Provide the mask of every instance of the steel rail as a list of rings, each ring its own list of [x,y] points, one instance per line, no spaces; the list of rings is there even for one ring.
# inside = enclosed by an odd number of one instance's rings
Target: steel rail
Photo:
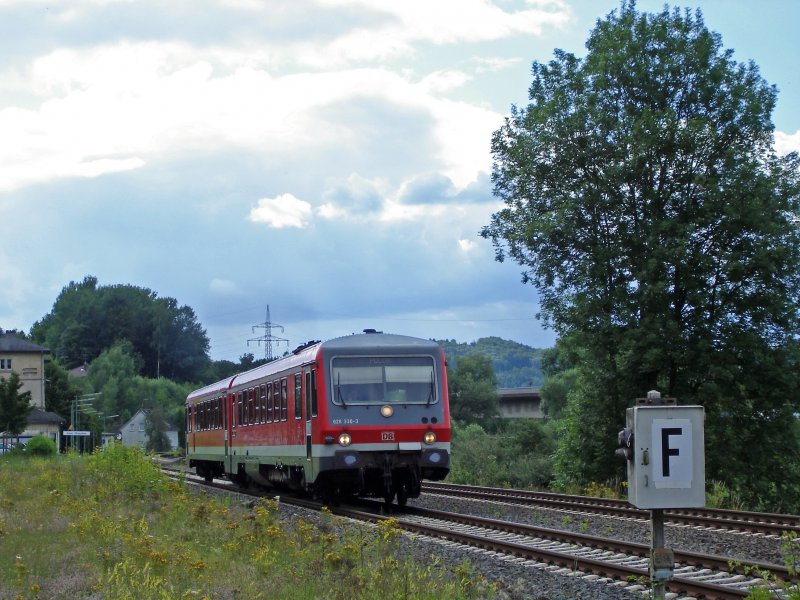
[[[398,527],[412,533],[438,538],[535,562],[621,581],[649,579],[647,569],[572,554],[512,541],[497,539],[440,526],[412,522],[398,518]],[[649,556],[649,548],[644,545],[496,520],[412,507],[401,509],[393,507],[397,514],[378,514],[385,509],[384,503],[376,502],[369,511],[350,507],[330,507],[331,514],[374,523],[403,514],[415,515],[519,535],[531,536],[562,543],[571,543],[588,548],[614,552],[640,558]],[[747,597],[748,591],[707,581],[678,576],[666,583],[669,591],[710,600],[730,600]],[[788,571],[781,566],[745,561],[731,563],[725,558],[686,552],[675,552],[676,562],[703,569],[719,569],[742,573],[749,569],[768,570],[780,578],[788,577]],[[245,496],[275,497],[279,494],[257,490],[243,490],[230,483],[206,482],[201,478],[189,475],[174,475],[199,486],[210,487]],[[323,505],[319,502],[280,494],[280,502],[319,511]]]
[[[400,520],[397,525],[407,531],[418,534],[442,539],[527,560],[609,578],[613,580],[624,581],[648,579],[649,575],[648,570],[599,560],[532,546],[511,541],[499,540],[442,527],[407,522]],[[750,592],[714,583],[680,577],[676,577],[667,583],[667,587],[671,592],[712,600],[734,600],[748,596]],[[332,510],[333,514],[340,516],[373,522],[378,522],[390,517],[352,509],[337,508]]]
[[[607,499],[521,490],[482,487],[457,484],[442,484],[426,482],[421,489],[426,493],[509,502],[518,504],[544,506],[559,510],[582,511],[619,517],[650,520],[650,511],[635,508],[625,500]],[[800,516],[725,510],[726,509],[665,509],[665,516],[668,522],[696,526],[738,530],[780,536],[785,533],[794,532],[800,535]]]
[[[516,534],[542,538],[560,542],[577,544],[585,547],[599,549],[647,558],[651,550],[648,545],[609,538],[493,519],[440,511],[432,509],[415,507],[407,507],[402,511],[414,515],[456,522],[462,524]],[[730,558],[687,551],[675,550],[674,557],[677,564],[710,569],[726,570],[733,573],[748,574],[755,572],[767,572],[779,579],[787,582],[796,579],[785,565]]]

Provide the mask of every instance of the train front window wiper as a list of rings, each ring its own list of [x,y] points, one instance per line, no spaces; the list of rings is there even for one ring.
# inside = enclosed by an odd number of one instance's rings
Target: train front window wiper
[[[348,408],[341,390],[341,385],[340,381],[341,377],[341,373],[338,373],[337,376],[336,393],[337,391],[337,399],[341,404],[343,408]]]

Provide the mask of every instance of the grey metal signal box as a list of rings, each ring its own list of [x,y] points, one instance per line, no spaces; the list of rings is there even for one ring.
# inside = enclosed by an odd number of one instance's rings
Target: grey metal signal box
[[[655,405],[651,406],[636,406],[626,410],[626,425],[634,433],[631,442],[632,458],[627,462],[629,502],[640,509],[681,508],[705,507],[704,410],[702,406]]]

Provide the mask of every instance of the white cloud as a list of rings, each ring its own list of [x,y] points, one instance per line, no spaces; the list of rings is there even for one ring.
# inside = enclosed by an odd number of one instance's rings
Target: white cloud
[[[470,80],[470,76],[460,71],[451,70],[445,71],[437,71],[425,77],[420,83],[420,87],[430,93],[444,93],[460,87]]]
[[[307,72],[276,77],[252,64],[252,55],[230,51],[200,50],[179,43],[123,42],[113,45],[81,50],[58,50],[36,60],[31,69],[30,85],[44,101],[32,108],[10,107],[0,110],[0,192],[57,177],[90,176],[138,168],[160,156],[189,149],[234,145],[284,155],[303,153],[305,149],[335,149],[339,152],[363,145],[363,140],[347,122],[331,121],[324,108],[356,98],[370,98],[371,103],[385,103],[389,110],[406,109],[435,120],[433,132],[438,144],[428,149],[456,185],[464,186],[489,167],[488,138],[501,121],[501,116],[484,108],[441,98],[439,94],[462,84],[467,77],[456,71],[436,72],[418,82],[386,69],[359,69],[331,72]]]
[[[475,66],[476,73],[494,72],[503,70],[512,67],[522,61],[524,59],[517,57],[512,58],[492,57],[473,57],[471,61]]]
[[[387,2],[383,0],[320,0],[320,4],[331,7],[352,7],[370,10],[386,16],[382,23],[368,30],[357,29],[337,38],[332,44],[319,48],[308,47],[302,58],[319,66],[354,60],[381,59],[410,53],[415,43],[429,42],[437,45],[495,40],[515,35],[540,34],[545,27],[564,27],[572,16],[563,0],[541,0],[531,3],[527,9],[509,12],[489,0],[405,0],[401,2]]]
[[[793,134],[788,134],[778,131],[775,132],[775,148],[777,153],[783,155],[793,151],[800,152],[800,129]]]
[[[237,296],[242,294],[241,289],[233,282],[225,279],[215,278],[209,282],[209,289],[214,293],[225,296]]]
[[[333,203],[325,203],[317,208],[317,212],[321,218],[328,220],[336,220],[347,216],[347,211]]]
[[[458,245],[460,250],[465,253],[470,253],[476,248],[476,244],[473,240],[465,239],[458,240]]]
[[[284,228],[288,227],[303,228],[307,225],[311,216],[311,206],[308,202],[298,199],[291,194],[287,193],[272,199],[267,198],[258,200],[258,206],[252,209],[249,215],[249,220],[258,223],[265,223],[272,228]]]

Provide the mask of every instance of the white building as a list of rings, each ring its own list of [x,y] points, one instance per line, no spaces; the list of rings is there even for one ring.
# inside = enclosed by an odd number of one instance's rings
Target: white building
[[[132,418],[118,429],[116,437],[126,446],[138,446],[142,448],[146,447],[148,440],[146,433],[146,421],[149,410],[141,409],[134,414]],[[166,422],[167,429],[166,434],[170,444],[170,449],[174,450],[178,448],[178,430],[176,426],[167,419]]]

